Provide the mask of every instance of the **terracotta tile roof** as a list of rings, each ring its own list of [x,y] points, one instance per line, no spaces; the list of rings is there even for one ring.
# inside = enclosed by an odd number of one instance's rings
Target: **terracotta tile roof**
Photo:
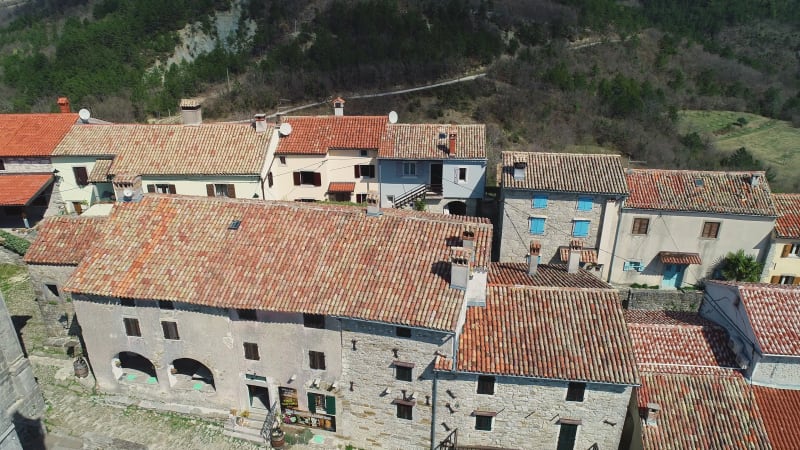
[[[434,370],[447,371],[451,371],[453,368],[453,359],[442,356],[436,355],[434,362]]]
[[[642,373],[642,386],[638,390],[638,405],[640,411],[646,411],[647,403],[656,403],[661,407],[657,426],[647,426],[642,419],[642,433],[644,449],[651,450],[744,449],[771,449],[760,412],[754,401],[752,392],[743,377],[737,374],[730,376]]]
[[[678,211],[706,212],[745,215],[776,216],[777,213],[772,201],[770,191],[764,172],[752,172],[760,175],[761,181],[755,186],[750,186],[751,172],[689,171],[685,170],[628,169],[625,173],[630,191],[630,196],[626,201],[624,208]]]
[[[532,286],[552,286],[584,288],[611,289],[611,286],[586,271],[582,269],[573,274],[568,273],[566,265],[540,264],[536,275],[532,277],[528,275],[528,263],[491,263],[488,275],[488,284],[499,286],[513,286],[517,285]]]
[[[776,221],[776,233],[779,238],[787,238],[800,239],[800,194],[773,194],[772,198],[779,216]]]
[[[540,378],[590,381],[632,385],[639,384],[632,349],[617,291],[605,289],[544,288],[489,286],[485,307],[469,307],[458,348],[457,370],[461,371]]]
[[[581,254],[580,263],[597,263],[597,251],[594,249],[587,249],[585,248],[581,250]],[[569,259],[570,248],[567,246],[559,246],[559,256],[561,261],[566,263]]]
[[[737,283],[738,291],[759,345],[764,354],[800,356],[800,286],[776,285],[761,283]]]
[[[64,265],[77,265],[87,254],[93,242],[100,238],[107,218],[95,216],[89,217],[80,216],[78,217],[56,216],[47,218],[38,225],[36,238],[25,255],[24,261],[29,264]]]
[[[25,206],[34,199],[46,188],[53,182],[53,175],[49,173],[43,174],[18,174],[0,174],[0,206]]]
[[[757,386],[753,386],[755,396],[772,448],[776,450],[796,450],[800,441],[800,390],[786,390]]]
[[[70,128],[78,119],[78,114],[67,113],[59,114],[0,114],[0,157],[46,157],[51,155],[58,144]]]
[[[485,125],[480,124],[464,125],[418,124],[389,124],[388,129],[388,138],[379,153],[379,158],[392,159],[408,159],[431,160],[454,158],[452,159],[486,159],[486,148]],[[456,133],[456,153],[451,157],[448,153],[450,133]]]
[[[88,177],[88,181],[93,182],[109,182],[109,172],[113,163],[113,159],[107,158],[98,158],[95,163],[94,167]]]
[[[659,255],[661,262],[667,264],[695,264],[699,265],[703,263],[700,256],[698,253],[674,252],[660,251]]]
[[[458,217],[433,214],[397,214],[392,210],[384,210],[380,217],[367,217],[364,208],[341,206],[151,194],[140,202],[118,204],[108,219],[108,238],[98,242],[64,287],[68,291],[112,297],[178,301],[227,308],[242,308],[332,315],[436,329],[454,331],[464,300],[464,292],[449,287],[449,249],[468,223],[475,233],[476,265],[485,266],[489,263],[492,228],[487,219],[466,221]],[[228,230],[233,219],[242,221],[238,230]]]
[[[54,156],[115,156],[109,175],[254,175],[259,174],[265,162],[268,141],[271,133],[257,133],[247,124],[225,124],[219,123],[196,126],[123,124],[119,125],[74,125],[54,151]]]
[[[331,149],[367,149],[378,150],[385,136],[388,120],[386,116],[286,116],[281,120],[292,125],[292,132],[287,136],[281,136],[275,154],[315,154],[324,155]]]
[[[550,191],[626,195],[628,190],[620,157],[612,155],[503,152],[502,157],[503,162],[502,187],[510,189],[523,189],[541,191]],[[513,175],[515,162],[526,162],[526,167],[524,180],[516,180]]]
[[[712,373],[737,369],[734,355],[727,345],[728,336],[725,330],[701,318],[695,313],[686,313],[667,311],[629,311],[625,313],[638,367],[642,372],[681,373],[689,374]]]
[[[355,189],[355,182],[330,182],[328,189],[328,192],[333,193],[352,193]]]

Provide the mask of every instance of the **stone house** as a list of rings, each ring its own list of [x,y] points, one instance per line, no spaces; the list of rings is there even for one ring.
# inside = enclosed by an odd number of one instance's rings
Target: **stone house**
[[[72,297],[93,372],[102,392],[122,392],[155,406],[187,412],[226,416],[248,410],[249,421],[263,420],[269,408],[277,408],[284,423],[309,426],[366,448],[429,447],[434,411],[445,407],[441,395],[437,404],[432,366],[437,355],[453,356],[468,304],[485,303],[486,277],[492,229],[487,220],[391,210],[372,210],[369,215],[361,208],[326,205],[153,194],[138,202],[118,203],[107,220],[105,230],[80,263],[64,288]]]
[[[741,249],[763,262],[777,215],[764,172],[723,172],[645,169],[628,169],[625,174],[631,194],[622,206],[609,281],[616,284],[646,284],[672,289],[695,284],[713,275],[719,264],[727,254]]]
[[[699,312],[702,316],[726,329],[730,337],[730,345],[735,353],[737,364],[744,369],[746,377],[754,384],[787,389],[800,389],[800,342],[797,338],[800,334],[800,287],[767,284],[708,281],[705,285],[706,293]]]
[[[71,127],[78,119],[78,115],[70,113],[67,105],[65,112],[54,114],[0,114],[0,227],[30,227],[44,217],[55,213],[60,202],[57,189],[53,189],[55,179],[51,162],[51,156],[56,146]]]
[[[61,179],[59,186],[67,212],[79,214],[94,204],[139,199],[144,193],[158,193],[203,196],[221,196],[233,198],[265,198],[267,150],[271,135],[264,125],[256,127],[247,124],[225,123],[202,124],[200,104],[195,102],[182,101],[182,125],[109,124],[98,125],[80,123],[71,127],[53,152],[53,165]]]
[[[585,249],[580,264],[595,271],[601,279],[607,279],[613,251],[620,206],[629,193],[620,157],[608,155],[503,152],[501,172],[498,177],[501,190],[498,224],[501,230],[499,261],[523,261],[527,254],[527,242],[531,237],[541,242],[541,258],[543,263],[566,262],[563,256],[571,240],[577,238],[583,240]]]
[[[800,194],[773,194],[772,197],[778,216],[776,220],[775,227],[771,235],[771,240],[761,281],[773,284],[800,284]]]

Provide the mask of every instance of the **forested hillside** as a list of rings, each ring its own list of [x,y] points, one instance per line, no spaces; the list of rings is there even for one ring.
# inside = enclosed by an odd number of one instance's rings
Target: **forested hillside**
[[[488,123],[492,150],[591,150],[601,148],[622,153],[646,166],[688,168],[767,168],[745,148],[745,154],[716,149],[711,136],[677,126],[681,110],[724,110],[748,112],[800,126],[800,3],[796,0],[647,0],[619,2],[611,0],[426,0],[382,1],[240,0],[242,12],[235,41],[208,53],[198,52],[192,62],[169,66],[163,64],[180,42],[179,30],[195,28],[214,34],[214,14],[232,9],[230,0],[71,0],[50,8],[29,8],[0,31],[0,110],[6,112],[51,110],[56,96],[69,95],[74,105],[90,107],[95,115],[112,120],[143,120],[171,113],[181,97],[200,95],[207,97],[204,116],[217,119],[246,118],[257,112],[322,100],[330,96],[400,89],[485,70],[489,75],[477,81],[408,95],[348,102],[348,114],[399,112],[403,121],[420,120]],[[772,179],[775,190],[800,190],[799,180]],[[242,31],[254,27],[252,36]]]

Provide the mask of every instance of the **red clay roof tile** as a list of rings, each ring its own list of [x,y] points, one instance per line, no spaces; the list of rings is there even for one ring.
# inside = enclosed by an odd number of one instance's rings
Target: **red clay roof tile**
[[[528,263],[498,263],[491,263],[488,275],[488,284],[511,286],[515,285],[586,288],[611,289],[611,286],[586,271],[582,269],[573,274],[568,273],[566,265],[544,264],[539,265],[535,277],[528,276]]]
[[[45,174],[12,174],[0,174],[0,206],[25,206],[39,195],[53,180],[53,175],[49,173]]]
[[[350,193],[354,192],[355,188],[355,182],[329,182],[328,193]]]
[[[387,116],[286,116],[282,120],[292,126],[292,132],[287,136],[281,136],[275,154],[313,154],[324,155],[331,149],[365,149],[378,150],[385,137],[388,120]]]
[[[759,345],[764,354],[800,356],[800,286],[777,285],[761,283],[723,283],[738,285],[738,290]]]
[[[627,194],[628,190],[620,157],[615,155],[545,153],[502,152],[503,165],[501,186],[504,188],[543,191],[572,192],[623,195]],[[524,162],[526,166],[524,179],[514,179],[514,162]]]
[[[106,217],[80,217],[57,216],[46,219],[39,224],[36,238],[32,243],[23,260],[28,264],[59,265],[77,265],[86,255],[94,241],[99,237],[106,222]]]
[[[78,119],[78,115],[70,113],[60,114],[0,114],[0,157],[49,157],[67,132]]]
[[[759,386],[753,386],[758,407],[761,413],[770,442],[774,450],[796,450],[800,441],[800,390],[789,390],[777,389]]]
[[[480,124],[462,125],[419,124],[389,124],[388,129],[388,137],[379,152],[379,157],[387,159],[417,159],[421,160],[458,159],[486,159],[486,150],[485,125]],[[455,133],[455,153],[451,156],[449,152],[449,137],[451,133]]]
[[[800,194],[773,194],[772,198],[779,215],[776,221],[776,235],[780,238],[800,239]]]

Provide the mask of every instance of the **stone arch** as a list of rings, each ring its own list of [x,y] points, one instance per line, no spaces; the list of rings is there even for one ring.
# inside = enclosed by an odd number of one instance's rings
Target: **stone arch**
[[[179,358],[172,361],[169,367],[169,380],[170,386],[174,389],[194,390],[204,392],[215,392],[215,385],[213,373],[206,365],[201,362],[191,358]]]
[[[467,206],[465,202],[459,201],[452,201],[446,204],[444,209],[451,215],[456,215],[463,216],[467,215]]]
[[[158,381],[156,370],[154,364],[147,358],[137,353],[128,351],[122,351],[112,358],[112,371],[116,379],[121,382],[140,384],[147,384],[156,385]]]

